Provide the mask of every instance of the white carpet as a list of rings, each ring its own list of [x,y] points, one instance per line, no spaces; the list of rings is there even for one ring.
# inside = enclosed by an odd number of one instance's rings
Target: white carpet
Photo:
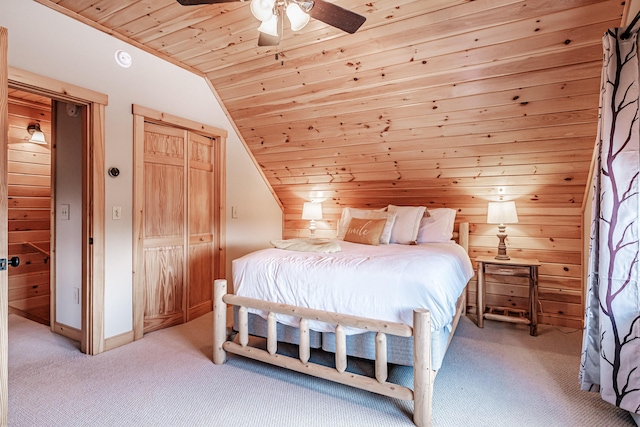
[[[230,355],[225,366],[212,364],[212,318],[210,314],[186,324],[148,334],[142,340],[97,356],[87,356],[80,353],[74,343],[51,333],[48,328],[11,314],[9,322],[9,426],[265,426],[411,426],[412,403],[392,399]],[[581,331],[541,326],[537,337],[528,336],[528,329],[517,325],[487,321],[484,329],[478,329],[470,319],[463,317],[436,380],[433,406],[435,426],[636,426],[629,414],[602,401],[597,394],[580,392],[578,382],[578,372]],[[396,367],[390,371],[390,379],[411,387],[412,368]],[[369,363],[350,361],[350,366],[358,370],[371,370]]]

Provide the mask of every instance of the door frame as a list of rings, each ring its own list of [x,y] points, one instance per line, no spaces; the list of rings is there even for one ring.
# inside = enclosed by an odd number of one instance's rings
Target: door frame
[[[142,227],[144,203],[144,121],[171,126],[210,137],[214,139],[214,206],[213,212],[214,218],[214,269],[218,277],[211,277],[211,283],[213,287],[213,279],[226,277],[226,218],[225,211],[226,189],[226,139],[229,133],[225,130],[134,104],[132,110],[134,117],[134,151],[133,155],[134,163],[133,222],[133,321],[134,341],[142,338],[144,334],[144,286],[143,231]]]
[[[91,355],[103,352],[105,348],[104,331],[104,275],[105,201],[105,134],[104,130],[105,108],[108,103],[108,96],[103,94],[30,72],[9,66],[8,71],[8,78],[2,89],[5,90],[9,87],[45,96],[60,101],[86,106],[87,114],[83,131],[83,234],[83,280],[81,292],[82,314],[80,337],[81,351]],[[55,321],[55,278],[51,277],[51,331],[77,339],[77,333],[69,331],[67,326],[59,324]],[[55,256],[55,240],[52,239],[51,262],[54,267],[57,263]],[[6,309],[7,302],[1,305]],[[0,147],[6,152],[6,139],[5,148]]]
[[[0,169],[5,172],[0,173],[0,258],[8,259],[8,202],[7,179],[7,154],[8,132],[8,58],[8,30],[0,26]],[[0,426],[8,426],[8,270],[0,270]]]

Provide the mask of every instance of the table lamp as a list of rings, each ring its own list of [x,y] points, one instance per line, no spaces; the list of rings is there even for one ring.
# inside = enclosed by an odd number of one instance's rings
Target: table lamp
[[[322,208],[321,203],[317,202],[305,202],[303,206],[302,217],[303,220],[310,220],[310,224],[309,228],[310,232],[310,237],[315,239],[315,234],[316,226],[315,221],[321,219],[322,219]]]
[[[510,258],[506,252],[505,238],[507,237],[506,230],[506,224],[511,224],[518,223],[518,219],[517,215],[516,206],[514,201],[500,201],[498,202],[489,202],[488,206],[487,223],[492,224],[498,224],[498,232],[497,237],[499,238],[498,253],[495,259],[502,260],[509,260]]]

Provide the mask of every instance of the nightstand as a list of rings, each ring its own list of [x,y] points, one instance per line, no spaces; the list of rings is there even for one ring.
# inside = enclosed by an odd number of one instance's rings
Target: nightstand
[[[540,262],[536,259],[512,258],[508,260],[499,260],[489,256],[480,256],[475,259],[478,265],[477,276],[477,326],[483,328],[485,319],[504,321],[515,323],[521,323],[530,325],[530,335],[535,336],[537,328],[538,270]],[[510,311],[517,311],[504,308],[505,314],[485,313],[485,274],[491,275],[508,276],[528,277],[529,281],[529,297],[528,312],[526,317],[520,317],[510,316],[506,314]]]

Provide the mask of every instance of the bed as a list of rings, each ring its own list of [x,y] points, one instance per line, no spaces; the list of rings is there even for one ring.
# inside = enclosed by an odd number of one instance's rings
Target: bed
[[[258,251],[233,261],[233,275],[235,294],[228,294],[226,280],[215,280],[214,285],[214,364],[224,363],[229,352],[392,397],[414,401],[414,424],[421,426],[431,424],[431,401],[434,380],[458,321],[466,307],[465,286],[474,273],[468,255],[468,223],[460,223],[458,232],[445,232],[442,241],[418,243],[418,238],[404,244],[387,229],[389,241],[379,245],[369,245],[347,241],[344,235],[334,242],[339,248],[338,252],[327,251],[313,252],[274,248]],[[414,366],[414,389],[387,382],[388,363]],[[358,375],[347,371],[348,355],[375,360],[375,378]],[[318,365],[309,361],[312,347],[335,353],[335,367]],[[226,328],[227,304],[234,306],[234,323],[239,336],[234,340],[228,340]],[[298,358],[277,353],[279,340],[299,345]],[[249,345],[249,334],[266,337],[266,351]],[[352,218],[345,220],[352,225],[357,221]],[[457,243],[450,239],[455,235]]]

